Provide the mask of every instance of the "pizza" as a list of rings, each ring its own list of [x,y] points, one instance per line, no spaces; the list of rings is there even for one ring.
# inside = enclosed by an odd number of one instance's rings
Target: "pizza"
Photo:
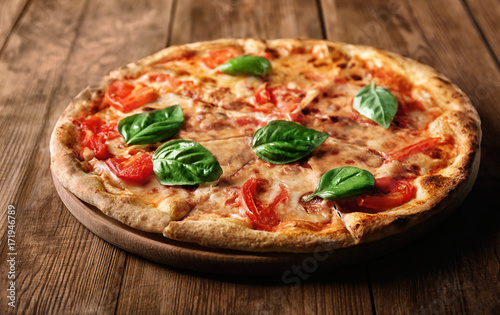
[[[479,116],[467,96],[446,78],[430,67],[399,55],[374,48],[314,39],[225,39],[169,47],[148,57],[112,72],[96,86],[85,89],[70,104],[56,123],[50,143],[52,172],[60,183],[74,195],[111,217],[135,229],[161,234],[170,239],[218,248],[256,252],[278,252],[303,253],[346,248],[416,231],[448,213],[463,200],[473,185],[479,164],[481,132]]]

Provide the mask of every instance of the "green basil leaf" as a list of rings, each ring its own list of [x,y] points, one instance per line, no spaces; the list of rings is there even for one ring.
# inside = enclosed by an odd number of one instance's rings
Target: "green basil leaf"
[[[314,192],[305,201],[310,200],[313,196],[318,196],[324,199],[332,201],[351,198],[357,196],[374,188],[375,184],[375,178],[371,173],[365,170],[354,167],[341,167],[329,171],[322,176]]]
[[[167,142],[160,146],[155,152],[152,159],[154,172],[159,182],[164,185],[192,185],[207,182],[215,181],[222,175],[222,169],[218,162],[211,152],[198,143],[191,141],[178,139]]]
[[[397,100],[390,91],[385,88],[375,85],[373,80],[370,84],[362,88],[356,95],[353,102],[353,108],[360,113],[385,128],[389,127],[397,111]]]
[[[323,143],[329,136],[328,134],[314,130],[293,122],[281,120],[272,121],[266,126],[256,131],[253,137],[252,144],[252,148],[258,157],[267,162],[275,164],[284,164],[296,161],[308,155]]]
[[[121,120],[118,125],[118,130],[124,139],[127,145],[138,144],[150,144],[158,142],[162,142],[171,138],[179,131],[184,121],[184,117],[181,107],[178,105],[174,105],[163,109],[151,111],[129,116]]]
[[[255,76],[263,75],[271,73],[272,68],[271,64],[268,59],[259,56],[241,55],[243,56],[236,57],[229,60],[225,63],[217,67],[217,69],[227,74],[235,76],[248,76],[257,75]]]

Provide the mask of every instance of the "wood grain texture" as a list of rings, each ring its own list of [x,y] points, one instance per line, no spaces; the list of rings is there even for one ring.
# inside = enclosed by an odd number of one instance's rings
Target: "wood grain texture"
[[[10,99],[2,99],[2,124],[12,132],[11,137],[2,138],[2,151],[10,154],[2,154],[3,165],[9,165],[13,169],[3,168],[2,178],[9,178],[11,185],[2,185],[2,202],[14,204],[18,210],[16,232],[23,237],[16,249],[22,259],[17,266],[19,279],[16,283],[18,294],[17,310],[22,313],[74,313],[83,308],[87,312],[112,313],[116,307],[126,257],[126,253],[99,239],[78,223],[64,207],[50,183],[50,160],[48,148],[51,131],[58,117],[73,97],[89,83],[94,83],[113,69],[163,48],[167,38],[170,1],[143,3],[117,1],[111,2],[88,1],[76,3],[54,2],[45,22],[33,27],[32,19],[45,3],[34,2],[20,22],[19,34],[14,33],[1,59],[8,70],[6,74],[9,85],[0,90],[0,97],[6,96]],[[134,49],[128,49],[130,41],[139,43]],[[2,252],[7,251],[2,240]],[[1,271],[7,271],[3,263]],[[157,21],[167,21],[166,25]],[[0,306],[4,310],[6,302]],[[2,211],[8,207],[2,205]],[[111,14],[116,18],[110,19]]]
[[[500,59],[500,39],[498,35],[498,31],[500,28],[500,9],[498,5],[498,1],[492,0],[475,1],[471,0],[463,0],[467,10],[469,10],[471,17],[477,25],[486,43],[495,55],[498,66],[500,67],[499,61]]]
[[[299,37],[322,38],[321,22],[318,18],[318,9],[312,1],[304,0],[280,1],[254,0],[222,0],[206,1],[185,0],[177,2],[174,14],[172,37],[169,44],[179,44],[223,38],[240,38],[249,37],[270,39],[275,38],[292,38]]]
[[[21,14],[25,8],[29,0],[16,0],[14,1],[4,1],[0,2],[0,51],[1,51],[9,35],[12,31]]]
[[[331,314],[333,309],[337,314],[369,314],[371,310],[368,286],[365,281],[366,274],[358,269],[354,272],[348,268],[344,269],[342,274],[334,272],[318,277],[318,274],[309,274],[298,282],[286,283],[279,277],[272,278],[210,275],[200,273],[180,271],[158,265],[151,265],[143,259],[131,256],[126,267],[122,292],[117,312],[143,313],[147,312],[160,313],[165,310],[174,314],[327,314]],[[144,303],[137,303],[136,296],[145,297]],[[139,286],[133,279],[142,279]]]

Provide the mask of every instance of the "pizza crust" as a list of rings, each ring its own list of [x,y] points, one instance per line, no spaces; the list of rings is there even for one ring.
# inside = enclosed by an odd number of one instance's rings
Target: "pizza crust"
[[[322,231],[322,233],[310,233],[310,231],[299,229],[276,233],[250,229],[246,226],[233,221],[223,220],[217,221],[173,221],[166,228],[162,234],[167,237],[178,240],[197,243],[205,246],[219,248],[228,248],[238,250],[258,252],[288,252],[297,253],[327,251],[351,246],[355,243],[350,233],[342,227],[340,230],[335,229],[331,231]]]
[[[287,39],[264,41],[249,39],[226,39],[169,47],[153,55],[114,71],[96,87],[90,87],[81,92],[71,103],[56,123],[50,143],[52,170],[62,185],[82,200],[95,206],[108,216],[139,230],[163,234],[169,238],[201,244],[207,246],[259,252],[274,251],[297,252],[312,252],[323,246],[326,250],[341,248],[379,240],[419,225],[439,221],[432,219],[447,215],[460,203],[473,186],[479,163],[479,150],[481,138],[480,120],[475,109],[465,94],[445,77],[429,67],[407,58],[370,47],[316,40]],[[306,45],[315,46],[318,55],[337,48],[349,56],[356,55],[363,59],[386,66],[408,78],[413,84],[424,86],[444,111],[443,115],[429,126],[429,130],[439,135],[448,134],[454,138],[459,153],[452,164],[434,174],[421,177],[415,182],[419,192],[415,199],[395,209],[375,214],[355,212],[343,214],[341,218],[344,226],[324,230],[319,233],[307,229],[275,232],[258,231],[230,220],[216,220],[190,221],[187,215],[192,207],[182,198],[173,196],[155,205],[147,204],[141,196],[111,192],[105,188],[99,176],[87,173],[71,147],[77,138],[72,122],[83,111],[87,110],[95,99],[102,96],[108,85],[114,80],[136,75],[162,61],[192,56],[193,52],[228,47],[249,51],[262,52],[268,47],[279,50],[292,51]]]

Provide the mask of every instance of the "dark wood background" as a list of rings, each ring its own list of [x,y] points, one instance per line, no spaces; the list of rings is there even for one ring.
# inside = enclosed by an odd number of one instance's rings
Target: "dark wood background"
[[[496,197],[500,191],[500,36],[500,4],[498,0],[433,0],[419,1],[401,0],[379,1],[349,0],[232,0],[71,1],[61,0],[0,0],[0,225],[1,231],[0,312],[55,314],[165,313],[324,314],[500,314],[500,209]],[[368,262],[327,272],[312,272],[301,275],[297,285],[284,284],[282,277],[244,277],[211,275],[176,269],[151,262],[116,248],[91,233],[72,216],[62,203],[54,188],[49,168],[49,139],[55,121],[72,98],[89,84],[95,83],[111,70],[171,45],[224,37],[248,37],[271,38],[301,37],[320,38],[379,47],[408,56],[435,67],[463,89],[471,98],[481,116],[483,125],[482,164],[476,185],[464,203],[446,222],[426,236],[400,250]],[[16,252],[15,275],[16,308],[8,307],[10,258]],[[8,248],[8,205],[15,207],[15,248]]]

